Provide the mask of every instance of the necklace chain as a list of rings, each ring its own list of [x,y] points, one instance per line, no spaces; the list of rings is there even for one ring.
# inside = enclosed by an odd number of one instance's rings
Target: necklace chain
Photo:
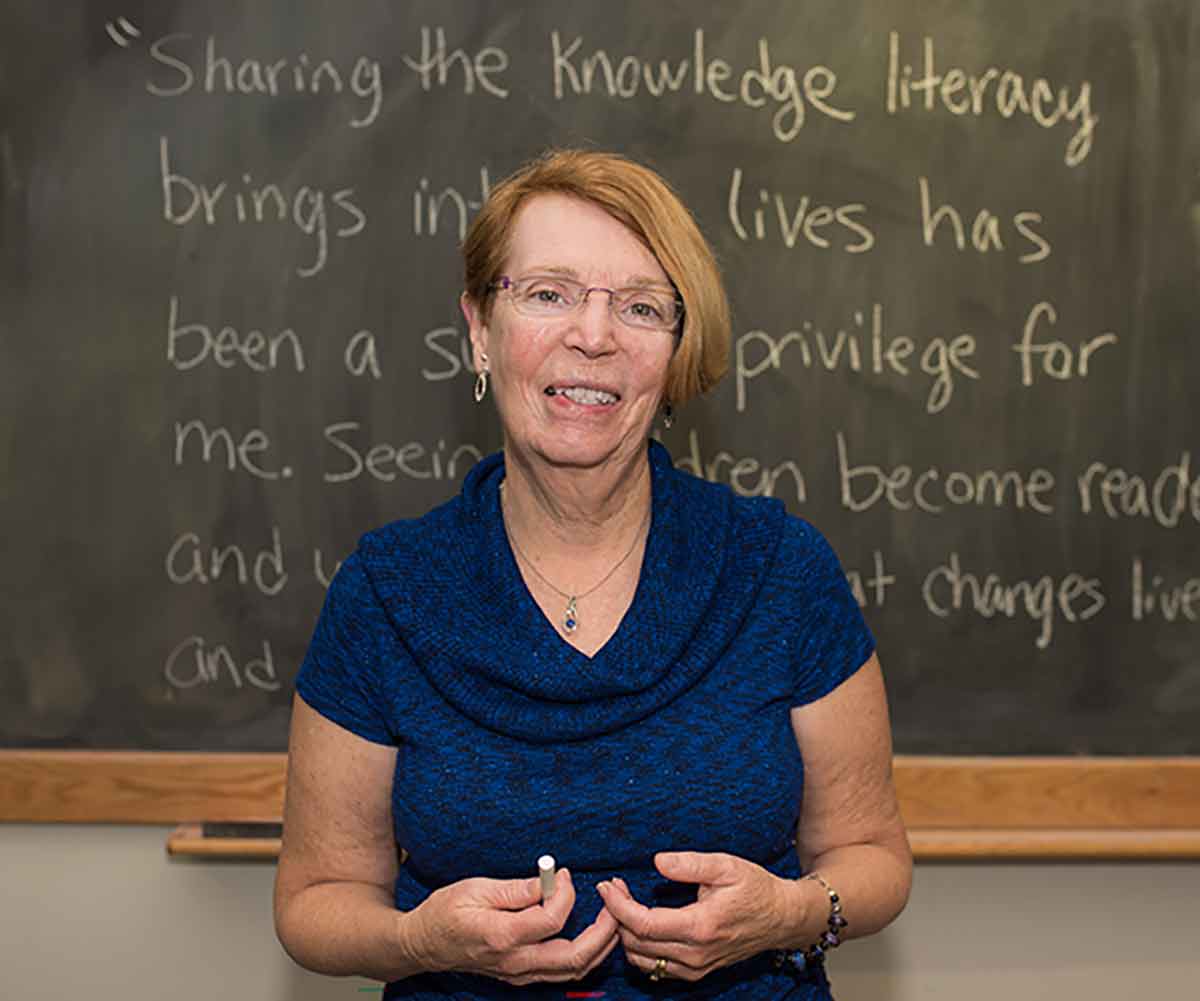
[[[508,533],[508,538],[517,554],[542,582],[567,601],[563,616],[563,630],[569,634],[575,632],[579,624],[577,602],[589,596],[606,583],[633,553],[642,537],[642,533],[650,519],[650,509],[646,515],[628,550],[624,554],[596,584],[581,594],[573,594],[563,590],[550,581],[537,567],[522,549],[511,532]],[[500,491],[502,502],[505,495],[505,484],[501,482]]]

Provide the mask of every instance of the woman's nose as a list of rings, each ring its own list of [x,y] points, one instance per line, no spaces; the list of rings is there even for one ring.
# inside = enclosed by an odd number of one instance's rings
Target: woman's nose
[[[613,312],[612,290],[597,287],[588,289],[583,294],[583,299],[575,316],[572,326],[577,345],[589,353],[601,353],[610,348],[614,340],[614,325],[619,322]]]

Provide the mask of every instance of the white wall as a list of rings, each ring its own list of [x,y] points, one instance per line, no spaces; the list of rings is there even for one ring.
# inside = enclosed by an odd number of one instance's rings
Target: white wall
[[[298,971],[275,942],[271,922],[272,864],[180,861],[165,857],[166,827],[0,825],[0,996],[7,1001],[84,998],[88,1001],[359,1001],[377,996],[368,980],[329,980]],[[872,940],[851,942],[831,957],[831,972],[838,1001],[1139,1001],[1200,998],[1200,864],[920,865],[910,907],[897,925]]]

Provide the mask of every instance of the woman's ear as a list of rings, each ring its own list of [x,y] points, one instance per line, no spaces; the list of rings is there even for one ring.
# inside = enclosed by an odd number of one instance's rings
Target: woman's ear
[[[487,324],[483,321],[482,307],[470,297],[465,290],[460,296],[460,307],[468,326],[471,344],[474,369],[476,373],[483,371],[487,367],[485,360],[488,353],[489,330]]]

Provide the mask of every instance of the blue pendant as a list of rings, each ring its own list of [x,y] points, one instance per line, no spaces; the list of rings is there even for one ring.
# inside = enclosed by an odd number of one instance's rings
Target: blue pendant
[[[577,629],[578,621],[575,596],[570,596],[564,612],[563,623],[564,630],[569,634],[573,633]]]

